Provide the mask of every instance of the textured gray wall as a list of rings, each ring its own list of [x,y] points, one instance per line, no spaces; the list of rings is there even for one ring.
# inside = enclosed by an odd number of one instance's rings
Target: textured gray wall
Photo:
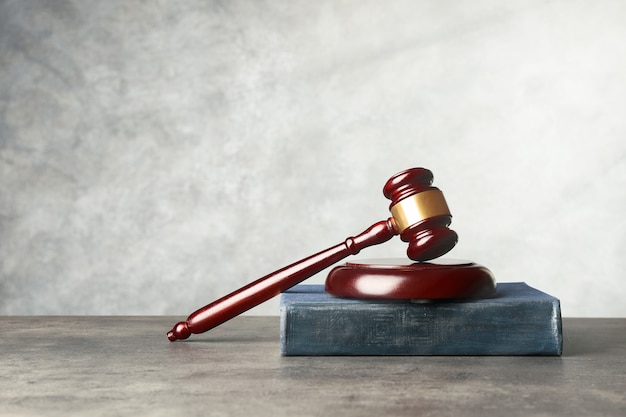
[[[626,196],[626,2],[620,1],[314,1],[0,1],[0,314],[186,314],[220,296],[289,263],[337,243],[389,215],[381,188],[390,175],[412,166],[430,167],[454,214],[453,226],[462,239],[448,257],[474,260],[491,268],[499,281],[524,281],[561,298],[567,316],[626,316]],[[360,257],[404,257],[405,245],[397,240],[363,252]],[[275,299],[251,313],[278,314]],[[324,282],[321,274],[309,282]]]

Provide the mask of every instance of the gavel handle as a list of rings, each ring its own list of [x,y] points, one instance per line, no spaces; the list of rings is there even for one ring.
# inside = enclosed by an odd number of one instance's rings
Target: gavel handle
[[[363,248],[385,242],[397,234],[392,217],[387,220],[377,222],[359,235],[347,238],[344,242],[269,274],[213,302],[191,314],[184,323],[179,321],[167,335],[168,339],[172,341],[188,338],[192,334],[203,333],[248,310],[264,302],[317,273],[350,255],[355,255]]]

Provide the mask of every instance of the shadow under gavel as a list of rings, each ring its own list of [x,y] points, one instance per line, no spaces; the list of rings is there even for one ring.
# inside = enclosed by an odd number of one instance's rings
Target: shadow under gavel
[[[186,321],[177,323],[166,335],[170,341],[185,339],[191,335],[205,332],[246,311],[268,300],[348,256],[357,254],[364,248],[385,242],[398,234],[403,241],[408,242],[407,256],[414,261],[427,261],[438,257],[446,253],[454,247],[458,239],[457,233],[448,228],[452,217],[442,192],[437,188],[432,186],[433,176],[430,170],[423,168],[411,168],[395,175],[388,180],[383,189],[383,194],[391,200],[390,209],[392,217],[374,224],[357,236],[350,237],[341,243],[267,275],[201,308],[190,315]]]

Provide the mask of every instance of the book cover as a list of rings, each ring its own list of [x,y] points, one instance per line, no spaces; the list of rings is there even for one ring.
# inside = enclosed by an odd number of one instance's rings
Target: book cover
[[[332,297],[325,292],[323,285],[298,285],[280,295],[280,348],[283,355],[562,355],[562,332],[560,303],[558,299],[522,283],[498,283],[494,297],[486,299],[441,301],[418,303],[407,301],[383,301]]]

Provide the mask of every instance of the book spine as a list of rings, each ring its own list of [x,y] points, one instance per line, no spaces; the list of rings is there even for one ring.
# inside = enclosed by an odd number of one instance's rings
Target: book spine
[[[359,302],[334,305],[319,303],[293,304],[285,303],[281,306],[281,354],[286,355],[562,355],[562,333],[559,300],[550,300],[509,303],[503,304],[441,303],[436,305],[422,304],[375,303]]]

